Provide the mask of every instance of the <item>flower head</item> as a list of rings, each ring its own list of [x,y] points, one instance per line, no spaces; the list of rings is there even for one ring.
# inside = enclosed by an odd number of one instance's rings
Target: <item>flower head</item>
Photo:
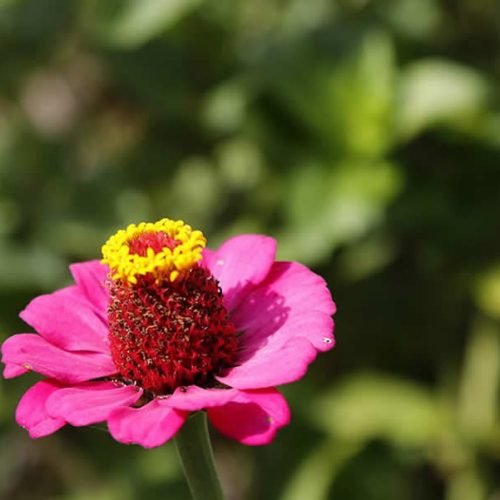
[[[228,240],[216,252],[205,247],[206,241],[200,231],[194,231],[182,222],[165,219],[158,222],[132,225],[112,236],[103,247],[103,260],[73,264],[70,269],[76,284],[50,294],[35,298],[21,314],[21,318],[36,330],[36,334],[16,334],[2,344],[3,377],[11,378],[32,370],[46,377],[26,391],[18,406],[15,419],[35,438],[51,434],[66,424],[80,426],[106,421],[113,437],[119,441],[150,447],[161,445],[177,432],[191,411],[206,410],[212,423],[220,432],[245,444],[258,445],[270,442],[278,429],[289,422],[289,411],[286,401],[274,387],[300,379],[319,351],[329,350],[334,346],[332,316],[335,306],[323,279],[296,262],[275,262],[276,242],[271,238],[258,235],[241,235]]]

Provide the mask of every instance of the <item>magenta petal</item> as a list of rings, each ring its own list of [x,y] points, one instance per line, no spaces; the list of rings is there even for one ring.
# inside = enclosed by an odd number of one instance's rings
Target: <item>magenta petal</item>
[[[111,382],[91,382],[77,386],[60,389],[52,394],[49,398],[46,405],[48,413],[53,417],[61,418],[72,425],[77,426],[82,426],[94,423],[105,421],[113,410],[122,406],[128,406],[135,403],[141,396],[143,390],[130,386],[118,386]]]
[[[42,336],[52,344],[65,350],[76,351],[90,351],[105,352],[109,350],[107,337],[108,331],[106,325],[95,313],[90,303],[79,289],[74,285],[46,295],[42,295],[32,300],[20,314],[21,318],[30,325]]]
[[[24,374],[28,372],[29,370],[21,366],[15,364],[11,364],[7,363],[4,368],[3,372],[3,376],[5,379],[9,379],[17,377]]]
[[[46,400],[55,392],[60,390],[61,386],[54,381],[44,380],[37,383],[25,392],[18,405],[16,411],[16,420],[19,425],[28,431],[30,437],[35,438],[46,436],[53,433],[65,425],[65,421],[60,418],[54,418],[47,413],[46,406]]]
[[[276,241],[272,238],[260,235],[241,235],[228,240],[216,251],[205,250],[203,256],[203,262],[219,282],[224,295],[225,306],[230,311],[235,308],[251,287],[260,283],[267,275],[274,261],[276,253]]]
[[[243,332],[242,341],[242,351],[238,365],[230,370],[225,377],[217,378],[223,383],[242,389],[261,388],[284,384],[296,380],[305,374],[308,364],[315,359],[316,351],[326,351],[334,346],[333,329],[334,325],[331,315],[335,310],[335,305],[323,279],[299,263],[275,262],[266,280],[251,291],[233,313],[232,318],[238,330]]]
[[[106,282],[109,272],[109,267],[96,260],[77,263],[70,265],[70,271],[78,286],[93,305],[96,311],[101,317],[106,318],[106,312],[109,300],[109,293],[106,287]]]
[[[332,316],[335,312],[336,308],[324,279],[299,263],[293,262],[275,262],[265,282],[251,291],[243,302],[232,315],[233,320],[237,323],[238,327],[249,330],[251,335],[258,335],[264,326],[268,331],[284,324],[289,317],[305,316],[314,313],[321,313],[327,316]],[[309,339],[315,344],[313,335]],[[305,331],[303,336],[308,336],[309,332]]]
[[[180,410],[191,411],[197,411],[206,408],[223,405],[232,400],[239,392],[233,389],[206,389],[196,386],[189,386],[186,388],[177,388],[173,394],[166,398],[158,400],[160,404]]]
[[[257,391],[240,391],[235,399],[225,405],[208,409],[208,415],[212,424],[223,434],[247,445],[262,445],[270,443],[274,438],[278,429],[288,424],[290,420],[290,413],[288,405],[284,398],[275,388]]]
[[[149,403],[139,408],[122,407],[112,411],[108,419],[108,427],[111,434],[117,441],[127,444],[137,444],[147,448],[153,448],[161,445],[173,437],[182,426],[186,418],[187,414],[159,404],[157,400],[154,400]]]
[[[251,389],[271,387],[296,381],[304,376],[310,363],[316,358],[317,352],[310,342],[302,338],[293,338],[284,344],[276,347],[272,350],[261,349],[257,355],[238,366],[231,369],[226,376],[215,377],[222,383],[240,389]]]
[[[335,341],[333,334],[334,324],[332,317],[322,312],[310,310],[309,313],[297,311],[289,313],[281,320],[275,322],[264,313],[249,324],[244,325],[236,318],[235,323],[240,331],[245,332],[243,361],[258,354],[261,349],[268,352],[285,343],[292,338],[302,338],[307,340],[319,351],[328,351],[334,347]],[[266,316],[270,321],[265,322]]]
[[[77,383],[101,377],[116,374],[116,369],[109,354],[89,352],[75,353],[68,352],[52,345],[39,335],[31,334],[18,334],[7,339],[2,346],[2,361],[6,364],[13,364],[63,382],[70,383]]]

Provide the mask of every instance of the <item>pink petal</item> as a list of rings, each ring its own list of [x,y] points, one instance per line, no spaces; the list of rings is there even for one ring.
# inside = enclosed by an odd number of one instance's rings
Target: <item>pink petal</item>
[[[298,380],[304,376],[310,363],[316,358],[317,351],[308,340],[301,338],[293,338],[282,345],[274,346],[272,350],[262,349],[253,357],[230,370],[226,376],[217,376],[217,380],[227,385],[240,389],[253,389],[271,387],[288,383]]]
[[[213,425],[223,434],[247,445],[262,445],[270,443],[274,438],[278,429],[288,424],[290,420],[290,412],[287,402],[281,394],[273,388],[259,391],[240,391],[237,397],[232,401],[223,406],[208,409],[208,415]]]
[[[246,315],[250,322],[244,323],[242,315],[233,319],[238,329],[244,333],[244,356],[240,359],[243,361],[251,357],[260,350],[265,348],[269,351],[274,347],[283,344],[293,338],[305,338],[319,351],[324,352],[334,348],[335,340],[333,335],[334,325],[332,317],[322,312],[312,310],[308,312],[295,310],[273,318],[273,314],[266,311],[253,317]]]
[[[274,323],[281,322],[288,317],[313,312],[320,312],[328,316],[334,315],[336,309],[335,304],[323,278],[297,262],[275,262],[265,282],[250,292],[243,303],[233,312],[232,319],[245,329],[252,328],[258,330],[270,320]]]
[[[11,364],[7,363],[3,371],[3,376],[5,379],[9,379],[17,377],[24,374],[28,372],[29,370],[21,366],[15,364]]]
[[[44,380],[37,383],[25,392],[18,405],[16,411],[16,420],[19,425],[27,430],[31,438],[39,438],[53,433],[65,425],[65,421],[60,418],[54,418],[48,414],[45,404],[48,398],[62,387],[54,381]]]
[[[76,353],[67,352],[52,345],[39,335],[31,334],[18,334],[7,339],[2,346],[2,360],[6,365],[14,364],[66,383],[76,383],[115,374],[116,369],[109,354],[88,352]]]
[[[61,418],[72,425],[77,426],[82,426],[94,423],[105,421],[108,417],[112,410],[122,406],[128,406],[134,404],[141,396],[143,390],[130,386],[118,386],[111,382],[91,382],[77,386],[61,389],[53,393],[48,399],[46,406],[48,413],[53,417]]]
[[[206,389],[196,386],[189,386],[186,388],[177,388],[173,394],[163,399],[158,400],[161,405],[168,406],[179,410],[192,411],[197,411],[206,408],[223,405],[232,400],[239,392],[233,389]]]
[[[97,260],[93,260],[70,265],[70,271],[75,281],[86,297],[93,305],[97,313],[104,319],[107,317],[107,309],[109,301],[109,293],[106,287],[106,282],[109,272],[109,268]]]
[[[74,285],[46,295],[42,295],[32,300],[20,314],[21,318],[52,344],[65,350],[76,351],[89,351],[108,352],[108,329],[102,320],[95,313],[90,303],[79,289]]]
[[[203,262],[219,282],[224,294],[225,307],[230,311],[236,307],[251,287],[256,286],[266,277],[274,261],[276,253],[276,241],[272,238],[260,235],[241,235],[227,240],[217,251],[205,250],[203,256]]]
[[[299,263],[275,262],[266,280],[247,295],[231,316],[238,330],[243,332],[243,345],[239,365],[231,369],[226,376],[217,378],[225,384],[242,389],[261,388],[284,384],[296,380],[304,375],[310,362],[315,359],[316,351],[326,351],[334,346],[333,330],[334,326],[331,316],[335,311],[335,305],[323,279]]]
[[[138,444],[146,448],[153,448],[161,445],[173,437],[182,426],[186,418],[187,414],[159,404],[158,400],[154,400],[140,408],[121,407],[112,411],[108,419],[108,427],[111,434],[117,441],[127,444]]]

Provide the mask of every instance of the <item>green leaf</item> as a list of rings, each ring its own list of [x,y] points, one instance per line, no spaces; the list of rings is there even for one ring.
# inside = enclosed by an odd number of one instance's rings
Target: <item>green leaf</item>
[[[351,459],[360,449],[360,445],[349,443],[341,443],[332,440],[328,440],[317,447],[309,454],[294,473],[289,482],[280,500],[323,500],[328,497],[327,496],[333,482],[343,465]]]
[[[382,220],[385,208],[399,191],[402,185],[402,181],[398,168],[393,164],[384,162],[374,163],[349,162],[331,166],[319,164],[305,164],[296,170],[290,179],[285,202],[287,215],[289,219],[288,231],[279,239],[283,257],[301,260],[310,263],[317,262],[326,256],[337,246],[351,241],[363,235]]]
[[[467,344],[466,349],[461,385],[458,415],[462,430],[469,438],[490,441],[497,419],[498,393],[500,385],[500,334],[497,326],[494,322],[485,320],[477,320]]]
[[[301,69],[303,75],[290,81],[282,81],[279,89],[280,97],[285,98],[290,106],[321,140],[326,150],[335,158],[349,157],[374,159],[383,155],[389,148],[392,138],[392,121],[394,86],[394,59],[391,39],[383,33],[373,32],[365,36],[356,48],[334,64],[329,63]]]
[[[450,61],[437,59],[427,59],[411,64],[403,71],[400,78],[398,115],[397,120],[398,130],[401,137],[407,139],[436,124],[445,124],[449,126],[457,126],[475,118],[485,110],[490,90],[487,80],[477,71]]]
[[[173,25],[183,16],[189,12],[201,1],[199,0],[110,0],[104,2],[97,0],[91,0],[89,3],[88,12],[90,27],[102,41],[118,47],[129,48],[139,46],[156,36]]]
[[[313,415],[316,421],[328,434],[340,438],[360,442],[376,438],[382,438],[401,446],[417,446],[430,445],[444,427],[444,421],[438,403],[426,389],[410,381],[372,374],[354,376],[319,398]]]
[[[494,318],[500,319],[500,264],[497,265],[489,269],[478,277],[475,289],[475,299],[476,303],[481,309],[485,313]]]

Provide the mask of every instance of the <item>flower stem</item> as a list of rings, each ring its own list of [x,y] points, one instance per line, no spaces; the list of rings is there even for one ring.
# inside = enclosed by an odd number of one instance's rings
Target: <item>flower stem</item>
[[[224,500],[224,498],[215,466],[214,459],[207,426],[207,417],[205,412],[201,411],[189,417],[180,431],[175,438],[176,447],[192,496],[194,500]]]

